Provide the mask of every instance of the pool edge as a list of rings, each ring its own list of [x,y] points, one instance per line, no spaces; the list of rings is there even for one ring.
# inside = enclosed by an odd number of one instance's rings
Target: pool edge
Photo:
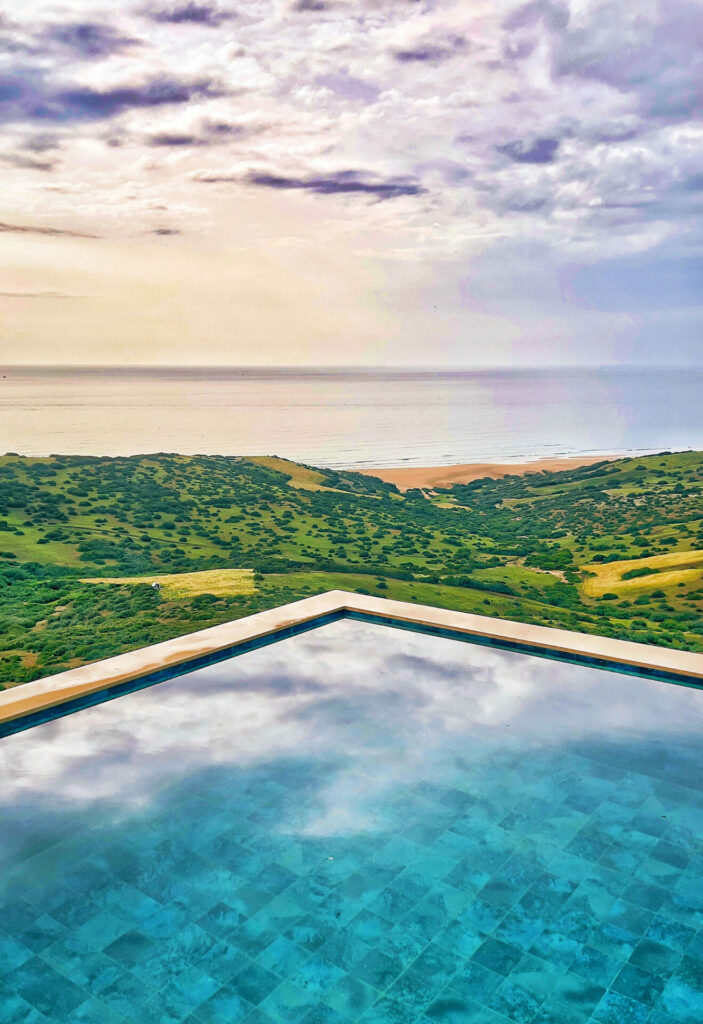
[[[67,713],[176,675],[235,655],[346,616],[390,626],[394,625],[520,652],[694,686],[703,686],[703,655],[593,635],[337,590],[314,596],[27,683],[0,692],[0,735],[30,727],[50,712]]]

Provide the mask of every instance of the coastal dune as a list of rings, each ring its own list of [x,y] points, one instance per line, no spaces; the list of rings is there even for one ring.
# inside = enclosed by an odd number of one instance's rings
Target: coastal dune
[[[572,469],[614,459],[619,456],[598,456],[544,458],[527,462],[513,463],[476,463],[429,467],[387,467],[358,470],[367,475],[373,476],[394,484],[402,491],[415,488],[426,489],[449,487],[454,484],[465,484],[484,477],[496,479],[509,475],[520,475],[545,471],[551,472]]]

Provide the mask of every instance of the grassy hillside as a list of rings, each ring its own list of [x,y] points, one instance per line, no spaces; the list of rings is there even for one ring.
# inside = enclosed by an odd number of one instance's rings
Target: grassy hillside
[[[694,650],[703,650],[703,453],[689,453],[620,460],[563,472],[480,480],[425,495],[417,491],[401,495],[394,486],[365,475],[306,467],[275,458],[159,455],[115,459],[59,456],[36,460],[10,455],[0,458],[0,685],[10,685],[336,587]]]

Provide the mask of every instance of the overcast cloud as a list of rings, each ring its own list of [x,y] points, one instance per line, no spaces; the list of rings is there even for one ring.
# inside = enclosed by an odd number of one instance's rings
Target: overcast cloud
[[[593,344],[593,361],[697,361],[701,335],[703,172],[703,5],[697,0],[527,0],[475,0],[470,3],[339,0],[143,3],[26,0],[0,19],[0,217],[11,232],[50,231],[59,237],[100,236],[100,245],[236,246],[249,254],[274,247],[283,263],[300,266],[300,249],[311,248],[310,271],[329,265],[346,276],[339,310],[339,345],[312,305],[300,306],[312,337],[323,330],[331,361],[491,362],[511,360],[534,343],[537,361],[579,362],[584,344]],[[316,350],[299,350],[294,340],[289,362],[324,361]],[[20,290],[53,290],[57,281],[13,281]],[[441,342],[431,358],[422,345],[432,324]],[[380,339],[371,357],[364,343],[375,317]],[[347,321],[363,306],[363,333]],[[623,272],[622,304],[612,282]],[[270,276],[260,287],[279,295]]]

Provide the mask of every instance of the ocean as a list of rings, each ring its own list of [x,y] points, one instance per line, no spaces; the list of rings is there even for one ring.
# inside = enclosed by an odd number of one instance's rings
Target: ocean
[[[518,461],[561,456],[623,454],[703,448],[703,368],[494,369],[461,371],[344,369],[7,367],[0,369],[0,451],[39,456],[53,453],[107,455],[165,452],[241,455],[276,455],[314,465],[342,468],[385,466],[429,466],[488,461]]]

